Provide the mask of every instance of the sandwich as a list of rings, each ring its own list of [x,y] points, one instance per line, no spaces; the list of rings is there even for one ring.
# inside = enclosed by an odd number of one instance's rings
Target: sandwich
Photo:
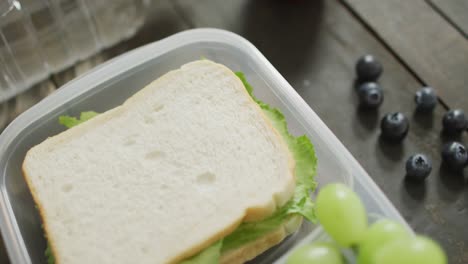
[[[242,73],[235,73],[226,67],[208,60],[200,60],[188,63],[158,78],[117,107],[102,113],[84,112],[80,119],[62,116],[60,122],[70,128],[45,140],[28,151],[23,164],[24,176],[39,211],[48,245],[49,263],[67,264],[98,263],[180,263],[184,264],[243,263],[254,258],[297,230],[303,220],[315,221],[314,208],[311,195],[315,187],[314,179],[316,162],[313,146],[306,136],[295,137],[288,132],[285,118],[281,112],[257,99]]]

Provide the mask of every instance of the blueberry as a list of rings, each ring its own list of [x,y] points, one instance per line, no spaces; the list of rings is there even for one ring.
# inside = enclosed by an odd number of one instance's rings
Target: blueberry
[[[457,109],[453,110],[451,110],[445,113],[445,114],[442,121],[444,132],[453,133],[461,133],[466,127],[466,119],[463,110]]]
[[[359,80],[366,81],[376,81],[379,77],[383,71],[383,68],[379,61],[372,55],[363,55],[357,62],[356,67],[356,72]]]
[[[437,96],[433,88],[429,87],[423,87],[416,92],[415,97],[415,101],[417,106],[417,110],[422,111],[430,111],[434,109],[437,104]]]
[[[377,108],[383,101],[383,91],[379,84],[378,84],[374,82],[367,82],[360,84],[358,87],[358,93],[361,107],[362,106],[368,108]]]
[[[431,161],[426,155],[422,154],[415,154],[408,159],[406,163],[406,167],[407,177],[410,179],[420,181],[425,179],[430,173],[432,169],[432,163]]]
[[[405,115],[399,112],[391,113],[385,115],[381,121],[381,132],[384,139],[395,141],[401,141],[406,135],[409,129],[409,124],[408,120]]]
[[[448,165],[450,169],[456,170],[460,170],[464,168],[467,164],[468,162],[468,153],[466,147],[462,144],[458,142],[449,142],[444,145],[442,151],[442,158],[444,163]]]

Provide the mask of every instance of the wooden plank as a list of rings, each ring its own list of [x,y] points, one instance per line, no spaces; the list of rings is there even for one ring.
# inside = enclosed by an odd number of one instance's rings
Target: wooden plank
[[[20,114],[32,106],[40,101],[55,90],[55,85],[51,81],[47,80],[35,85],[31,88],[11,99],[7,101],[0,104],[0,132],[15,118]]]
[[[468,216],[467,203],[467,187],[463,179],[441,169],[441,160],[439,150],[445,139],[438,136],[441,129],[441,118],[445,110],[440,104],[432,115],[418,115],[414,113],[415,106],[413,100],[414,91],[421,85],[389,51],[345,8],[338,1],[283,1],[255,0],[231,1],[199,0],[195,6],[191,0],[177,0],[177,4],[183,15],[196,27],[215,27],[227,29],[240,34],[257,46],[324,121],[368,172],[410,224],[418,232],[429,235],[440,241],[448,253],[451,263],[466,263],[466,253],[468,242],[468,231],[465,227]],[[385,90],[385,100],[378,112],[368,112],[359,110],[353,84],[355,76],[354,65],[357,58],[366,53],[375,54],[382,62],[385,68],[385,72],[380,81]],[[379,140],[379,122],[384,113],[400,111],[407,115],[411,123],[411,130],[403,144],[392,145]],[[434,170],[424,185],[412,185],[404,181],[404,162],[411,155],[420,152],[425,153],[432,158]],[[460,140],[467,142],[466,136]]]
[[[0,263],[2,263],[6,264],[10,263],[8,257],[5,246],[3,241],[4,240],[0,238]]]
[[[468,96],[462,96],[468,94],[468,42],[459,32],[428,5],[424,0],[402,1],[384,0],[380,1],[364,0],[341,0],[349,5],[400,57],[423,81],[437,90],[444,101],[452,108],[461,108],[468,112]]]
[[[468,1],[464,0],[426,0],[435,8],[439,11],[443,13],[447,20],[454,24],[463,35],[468,39]]]

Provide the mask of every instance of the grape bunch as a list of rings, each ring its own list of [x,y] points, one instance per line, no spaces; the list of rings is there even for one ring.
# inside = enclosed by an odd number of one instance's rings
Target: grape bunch
[[[345,260],[341,253],[340,248],[350,248],[356,253],[356,264],[447,264],[447,259],[445,253],[437,243],[426,237],[412,234],[406,227],[392,220],[386,219],[379,220],[368,227],[367,214],[364,206],[358,195],[345,185],[341,184],[330,184],[321,189],[316,200],[316,210],[317,218],[324,229],[335,242],[317,242],[300,247],[294,250],[287,260],[287,264],[344,264]]]

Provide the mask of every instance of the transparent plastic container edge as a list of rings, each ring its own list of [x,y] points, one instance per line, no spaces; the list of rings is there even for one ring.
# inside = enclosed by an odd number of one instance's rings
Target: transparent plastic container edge
[[[290,85],[257,49],[249,42],[236,34],[222,30],[214,29],[195,29],[182,32],[162,40],[147,45],[126,53],[99,66],[68,83],[56,92],[43,100],[15,119],[4,131],[0,137],[0,153],[5,153],[6,149],[20,132],[30,124],[44,117],[55,109],[70,102],[74,99],[84,94],[100,84],[122,74],[131,69],[177,48],[196,42],[217,42],[233,46],[246,52],[259,70],[266,82],[274,82],[281,88],[273,91],[282,100],[288,101],[292,106],[289,110],[294,115],[306,118],[306,122],[302,124],[305,128],[311,129],[312,123],[315,130],[321,130],[320,135],[316,135],[326,142],[330,149],[341,162],[346,164],[352,174],[346,184],[353,186],[359,185],[368,193],[372,195],[375,204],[384,211],[386,216],[406,224],[402,217],[355,159],[307,104]],[[0,189],[1,193],[0,204],[0,226],[7,250],[12,263],[32,263],[29,256],[12,210],[4,183]],[[147,51],[151,51],[150,56]],[[5,181],[4,177],[0,180]]]

